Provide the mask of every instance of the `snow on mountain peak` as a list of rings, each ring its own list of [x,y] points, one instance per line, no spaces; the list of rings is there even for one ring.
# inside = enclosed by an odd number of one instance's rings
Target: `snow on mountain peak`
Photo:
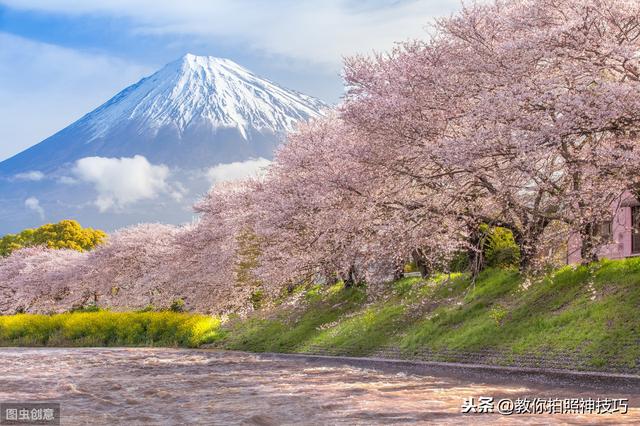
[[[34,214],[46,209],[47,219],[73,217],[98,227],[112,228],[140,222],[161,222],[182,223],[191,219],[190,204],[211,185],[211,181],[245,172],[268,161],[282,140],[282,133],[293,129],[296,121],[321,116],[326,105],[319,100],[281,87],[252,73],[229,59],[187,54],[123,90],[101,106],[32,147],[0,163],[0,230],[10,232],[34,225]],[[128,205],[116,215],[97,213],[95,209],[119,208]],[[38,203],[15,203],[26,198],[26,194]]]
[[[0,176],[10,176],[35,170],[45,173],[68,169],[79,159],[89,157],[121,158],[141,155],[154,164],[164,164],[184,170],[224,163],[242,161],[252,158],[270,158],[282,139],[282,134],[295,128],[296,122],[321,116],[327,106],[321,101],[294,91],[283,88],[272,82],[257,76],[245,68],[228,59],[187,54],[123,90],[99,107],[50,137],[0,164]]]
[[[168,64],[152,75],[125,89],[109,101],[74,124],[89,131],[93,135],[89,141],[104,136],[118,126],[133,124],[141,132],[156,132],[165,127],[174,128],[179,135],[192,126],[207,126],[211,128],[236,128],[246,140],[250,130],[279,133],[293,130],[295,122],[320,116],[326,104],[314,98],[283,88],[272,82],[259,77],[231,60],[209,56],[198,56],[188,53],[179,59]]]

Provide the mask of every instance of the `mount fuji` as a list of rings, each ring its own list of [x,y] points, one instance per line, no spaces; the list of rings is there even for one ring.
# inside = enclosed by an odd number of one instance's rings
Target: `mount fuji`
[[[295,129],[297,123],[322,116],[327,105],[318,99],[287,89],[260,77],[228,59],[188,54],[123,90],[101,106],[40,143],[0,163],[0,233],[17,231],[23,227],[65,218],[77,218],[85,225],[110,229],[142,221],[182,222],[191,219],[190,205],[225,169],[234,175],[242,174],[244,169],[266,164],[285,134]]]
[[[6,176],[30,170],[52,172],[81,158],[90,156],[117,157],[145,156],[150,162],[182,167],[196,167],[241,160],[251,157],[270,157],[282,134],[293,129],[296,122],[319,116],[326,105],[317,99],[283,88],[269,81],[256,76],[246,69],[227,59],[188,54],[174,62],[170,63],[154,74],[125,89],[104,104],[53,136],[5,161],[0,164],[0,176]]]

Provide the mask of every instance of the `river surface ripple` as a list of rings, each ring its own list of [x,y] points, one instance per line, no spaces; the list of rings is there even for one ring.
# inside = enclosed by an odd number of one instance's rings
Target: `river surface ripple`
[[[415,374],[350,365],[339,361],[317,361],[208,350],[145,348],[80,348],[60,349],[0,348],[0,402],[60,402],[63,425],[103,424],[214,425],[290,425],[457,424],[640,424],[640,389],[600,389],[581,385],[540,383],[512,379],[496,380],[495,373],[487,375],[486,380],[477,375]],[[582,398],[628,397],[632,408],[628,415],[572,415],[502,416],[497,414],[463,415],[461,409],[463,398],[489,396],[496,398]]]

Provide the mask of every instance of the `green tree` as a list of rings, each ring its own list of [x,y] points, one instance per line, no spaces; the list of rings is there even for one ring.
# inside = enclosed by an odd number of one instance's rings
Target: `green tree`
[[[510,267],[519,265],[521,256],[520,249],[515,241],[513,234],[510,230],[502,227],[495,227],[490,230],[484,248],[485,252],[484,256],[488,265],[494,267]]]
[[[44,245],[50,248],[59,249],[71,249],[79,251],[84,251],[89,250],[100,244],[106,240],[107,234],[103,231],[90,228],[83,228],[76,220],[63,220],[55,224],[47,224],[35,229],[27,229],[17,234],[10,234],[6,235],[0,239],[0,256],[8,256],[15,250],[25,247]]]

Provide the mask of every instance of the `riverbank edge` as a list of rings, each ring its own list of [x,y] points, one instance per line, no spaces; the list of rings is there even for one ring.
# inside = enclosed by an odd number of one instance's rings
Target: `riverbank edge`
[[[300,353],[254,352],[226,350],[207,345],[203,345],[200,349],[204,349],[230,353],[250,354],[269,359],[295,359],[313,363],[348,365],[356,367],[395,371],[401,373],[410,374],[427,375],[431,374],[473,379],[481,379],[486,382],[502,383],[506,380],[510,381],[519,379],[542,384],[556,384],[560,385],[577,384],[598,389],[606,388],[616,390],[632,391],[640,396],[640,375],[620,373],[592,372],[544,368],[518,367],[477,364],[380,358],[376,357],[357,357]]]

